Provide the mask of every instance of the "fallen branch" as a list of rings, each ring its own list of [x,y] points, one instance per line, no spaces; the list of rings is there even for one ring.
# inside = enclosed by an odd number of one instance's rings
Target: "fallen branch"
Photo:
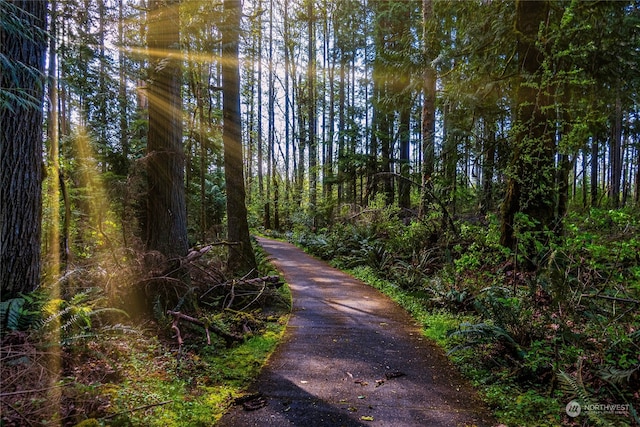
[[[63,384],[59,384],[49,387],[37,389],[23,390],[11,392],[8,392],[0,393],[0,398],[16,395],[32,393],[39,393],[44,391],[48,391],[52,389],[66,386],[72,384],[70,383],[67,383]]]
[[[181,264],[188,264],[192,262],[201,257],[212,249],[213,247],[212,245],[208,245],[198,250],[191,250],[187,255],[187,256],[181,259]]]
[[[2,403],[14,411],[25,423],[31,427],[33,426],[33,425],[29,419],[16,408],[7,402],[3,401],[2,402]]]
[[[275,285],[279,285],[283,284],[281,281],[279,276],[274,275],[272,276],[266,276],[257,278],[242,280],[235,283],[238,284],[262,284],[263,282],[269,284]]]
[[[230,286],[229,294],[225,300],[224,307],[228,309],[232,307],[236,296],[236,286],[241,287],[247,285],[256,287],[261,285],[261,289],[257,291],[258,295],[252,302],[245,306],[243,310],[247,308],[261,297],[266,288],[270,285],[276,288],[284,284],[281,281],[279,276],[266,276],[257,278],[235,280],[223,284],[222,286]],[[249,293],[245,291],[242,296],[253,294],[253,291]]]
[[[243,336],[227,332],[213,325],[208,325],[204,322],[198,319],[179,312],[168,310],[166,314],[173,316],[174,320],[172,324],[172,329],[176,331],[179,346],[181,347],[183,342],[178,325],[179,321],[182,320],[195,324],[204,328],[207,335],[207,342],[209,346],[211,343],[209,329],[210,329],[219,336],[225,339],[226,345],[229,347],[232,343],[243,340]]]
[[[592,298],[598,298],[616,301],[619,302],[629,303],[636,304],[640,304],[640,300],[638,300],[627,298],[622,298],[605,295],[593,294],[581,294],[581,297]]]

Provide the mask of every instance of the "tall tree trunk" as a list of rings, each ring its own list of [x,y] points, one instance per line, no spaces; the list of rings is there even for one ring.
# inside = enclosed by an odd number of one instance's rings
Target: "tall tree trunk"
[[[276,184],[274,183],[275,175],[275,141],[276,137],[275,98],[275,74],[273,70],[274,65],[273,50],[273,0],[270,0],[269,5],[269,79],[268,83],[269,99],[269,117],[267,141],[268,141],[267,148],[267,174],[268,178],[267,185],[267,197],[265,201],[265,229],[271,229],[271,213],[269,207],[271,204],[271,186]],[[278,204],[274,199],[274,207]],[[276,216],[276,211],[272,213]]]
[[[208,164],[208,159],[206,123],[204,99],[205,93],[205,80],[206,76],[203,76],[203,71],[199,65],[197,68],[198,76],[198,81],[196,82],[197,92],[197,99],[196,101],[198,113],[198,137],[200,152],[199,167],[200,177],[199,175],[200,185],[200,239],[203,244],[207,241],[206,231],[208,227],[207,222],[207,208],[206,185],[206,175]]]
[[[182,78],[180,45],[179,1],[168,1],[152,0],[150,4],[150,11],[148,17],[148,45],[154,56],[151,60],[152,67],[149,88],[149,126],[147,148],[147,171],[148,183],[146,229],[146,245],[148,250],[156,250],[170,258],[185,256],[188,249],[184,171],[185,159],[182,142],[183,127],[182,120],[181,78]]]
[[[288,210],[291,191],[290,160],[290,149],[291,129],[293,120],[290,117],[290,79],[290,55],[289,46],[290,42],[289,27],[288,4],[288,0],[284,0],[283,27],[283,43],[285,71],[284,81],[285,103],[285,157],[284,161],[285,193],[285,219],[289,216]]]
[[[264,155],[262,123],[262,118],[263,114],[262,107],[263,103],[262,82],[262,14],[258,16],[257,32],[256,36],[257,40],[257,62],[258,66],[257,89],[257,163],[257,170],[259,187],[259,199],[260,203],[264,203],[264,216],[263,220],[266,228],[270,228],[270,214],[268,210],[268,200],[265,199],[264,169]],[[258,0],[258,7],[260,11],[262,8],[262,1]]]
[[[599,203],[598,195],[598,191],[599,161],[599,146],[598,133],[592,137],[591,148],[591,159],[590,182],[590,189],[591,207],[597,207]]]
[[[636,191],[633,199],[636,205],[636,207],[640,207],[640,143],[639,145],[637,140],[636,143],[636,162],[635,160],[636,168],[636,181],[635,183]]]
[[[345,184],[347,173],[347,152],[345,143],[346,125],[346,105],[347,101],[346,92],[346,73],[347,63],[344,51],[341,51],[339,76],[338,103],[339,107],[338,116],[339,120],[338,125],[338,204],[343,203],[349,199],[345,193]]]
[[[410,166],[409,162],[410,154],[410,104],[409,102],[411,97],[407,96],[400,109],[399,120],[399,144],[400,152],[399,163],[401,176],[398,183],[398,206],[402,209],[411,209],[410,193],[411,189],[410,172]]]
[[[393,150],[393,138],[392,133],[393,121],[393,117],[390,113],[383,111],[379,113],[380,115],[380,128],[378,129],[381,148],[381,165],[383,189],[385,197],[385,205],[389,206],[393,205],[394,199],[394,189],[393,178],[391,173],[391,169]]]
[[[451,117],[455,108],[454,101],[448,101],[443,107],[443,146],[441,156],[441,161],[443,165],[443,177],[442,181],[444,185],[446,209],[453,215],[455,214],[456,204],[457,168],[459,158],[458,145],[460,138],[455,132],[451,132],[451,127],[455,121]],[[447,226],[448,222],[443,217],[443,228]]]
[[[482,187],[480,207],[480,211],[484,215],[491,211],[493,208],[493,181],[495,165],[496,145],[496,122],[492,119],[484,118],[484,139],[482,173]]]
[[[99,136],[100,140],[98,146],[98,152],[100,155],[97,160],[100,164],[102,173],[106,173],[108,164],[107,163],[107,100],[108,92],[106,82],[107,73],[106,68],[105,41],[105,15],[106,11],[105,7],[104,0],[98,0],[98,12],[99,26],[98,33],[99,55],[99,77],[98,88],[99,94],[98,99],[99,103],[98,108]],[[102,220],[102,214],[104,213],[102,209],[98,209],[98,217]]]
[[[524,227],[523,232],[532,232],[539,243],[546,244],[546,238],[541,233],[552,227],[555,211],[554,166],[555,142],[549,116],[549,108],[550,102],[547,88],[542,87],[543,83],[540,75],[543,54],[539,50],[536,42],[540,25],[546,21],[549,8],[548,1],[529,1],[519,0],[516,4],[516,27],[520,35],[517,52],[520,63],[520,82],[517,93],[517,124],[519,131],[516,136],[511,163],[513,172],[508,180],[505,198],[502,209],[501,244],[515,250],[518,242],[515,226],[515,217],[518,212],[525,214],[533,225]],[[524,248],[523,258],[525,269],[534,268],[539,261],[534,241],[529,241]]]
[[[48,257],[46,277],[49,283],[56,281],[60,272],[61,249],[60,244],[60,183],[63,179],[60,168],[59,155],[59,123],[58,104],[59,100],[58,93],[57,66],[56,42],[57,38],[57,0],[52,0],[51,5],[50,34],[48,60],[48,97],[47,138],[49,143],[48,166],[47,176],[48,180],[48,198],[50,215],[47,240],[48,244]]]
[[[119,138],[122,151],[121,164],[117,170],[117,174],[125,175],[128,173],[129,167],[130,143],[129,144],[127,108],[128,103],[126,87],[127,87],[126,72],[126,59],[124,49],[124,27],[123,4],[123,0],[118,0],[118,43],[119,47],[118,54],[118,68],[119,78],[118,97],[119,119]]]
[[[569,205],[569,176],[572,169],[575,158],[571,159],[569,155],[561,153],[559,161],[559,166],[557,182],[558,184],[558,200],[557,217],[555,231],[558,234],[562,234],[563,226],[563,221],[568,211]]]
[[[9,97],[8,104],[0,108],[0,173],[1,177],[0,206],[1,231],[0,244],[0,288],[2,301],[32,291],[39,285],[40,275],[41,204],[42,164],[42,132],[45,56],[47,44],[46,35],[47,2],[34,0],[16,0],[2,5],[2,20],[12,21],[14,25],[0,25],[0,53],[8,61],[11,73],[5,68],[0,75],[0,89],[18,97]]]
[[[301,209],[303,196],[305,175],[305,149],[306,145],[305,138],[305,126],[303,110],[303,103],[301,75],[294,87],[295,97],[296,101],[297,119],[298,124],[297,127],[298,154],[296,187],[296,204]]]
[[[610,164],[609,203],[611,207],[615,209],[620,206],[621,176],[622,178],[622,124],[623,120],[622,105],[619,92],[616,96],[613,114],[611,118],[612,122],[610,142]]]
[[[318,155],[316,130],[317,126],[316,107],[316,46],[314,0],[307,0],[308,30],[308,40],[307,51],[308,57],[307,78],[308,100],[307,98],[308,126],[309,164],[309,210],[315,226],[317,219],[317,192],[318,174],[317,163]]]
[[[587,189],[588,185],[587,164],[587,157],[588,149],[586,145],[582,149],[582,162],[581,166],[582,172],[582,206],[586,209],[588,205],[588,196]]]
[[[429,32],[430,24],[433,18],[433,0],[423,0],[422,5],[423,23],[423,47],[425,58],[425,65],[423,71],[423,102],[421,114],[421,134],[422,168],[421,172],[422,178],[422,188],[420,204],[420,216],[425,216],[428,204],[429,196],[432,186],[432,178],[434,170],[435,152],[435,112],[436,90],[436,76],[435,71],[431,65],[431,61],[435,58],[435,52],[432,52],[430,40],[432,36]]]
[[[250,240],[245,201],[245,193],[243,173],[243,157],[241,135],[239,53],[241,11],[241,0],[224,0],[223,6],[226,18],[222,34],[222,77],[223,99],[223,134],[225,174],[227,193],[227,213],[228,239],[233,242],[239,242],[239,247],[231,245],[228,267],[232,272],[244,274],[248,273],[256,267],[255,257]]]

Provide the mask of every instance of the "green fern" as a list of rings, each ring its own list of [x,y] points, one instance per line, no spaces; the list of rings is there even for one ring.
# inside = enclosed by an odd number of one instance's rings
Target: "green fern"
[[[14,331],[19,329],[21,317],[23,312],[23,307],[25,303],[25,299],[21,297],[9,299],[9,300],[0,302],[0,331],[4,332],[7,331]]]
[[[581,369],[581,363],[580,361],[577,373],[575,377],[562,370],[559,371],[558,378],[562,386],[562,390],[571,396],[575,396],[584,404],[592,404],[591,395],[585,387],[582,380]]]
[[[578,368],[575,377],[564,371],[560,370],[558,374],[558,378],[561,385],[561,389],[569,396],[575,396],[580,404],[584,407],[594,405],[596,404],[592,397],[591,393],[587,389],[584,384],[582,377],[582,359],[578,363]],[[618,419],[616,420],[608,419],[604,416],[596,411],[586,411],[585,414],[594,425],[605,426],[610,426],[615,425],[621,421]]]
[[[610,366],[608,366],[599,371],[599,376],[604,380],[613,384],[620,384],[624,382],[629,382],[630,378],[635,372],[640,370],[640,363],[634,367],[630,369],[620,369]]]
[[[486,343],[500,341],[513,351],[520,359],[524,357],[525,353],[507,331],[499,326],[487,323],[481,323],[473,324],[465,322],[461,324],[459,329],[450,333],[449,336],[457,336],[463,338],[465,342],[450,350],[449,353],[453,353],[467,348]]]

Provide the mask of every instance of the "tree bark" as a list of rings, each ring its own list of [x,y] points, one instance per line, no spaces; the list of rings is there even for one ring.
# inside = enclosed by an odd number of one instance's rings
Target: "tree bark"
[[[609,204],[612,208],[616,209],[620,207],[620,199],[622,172],[622,125],[623,119],[622,104],[619,92],[616,96],[614,110],[611,118],[612,122],[609,155],[610,153],[610,174],[609,197]]]
[[[241,0],[224,0],[223,6],[226,17],[225,25],[222,36],[222,77],[223,99],[223,137],[225,174],[227,193],[227,215],[228,239],[240,243],[239,247],[231,247],[228,263],[228,267],[232,272],[244,274],[249,272],[257,266],[250,240],[245,201],[245,193],[243,173],[243,157],[241,135],[239,53],[241,9]]]
[[[482,188],[480,208],[480,212],[485,215],[493,209],[493,181],[495,165],[496,145],[496,124],[493,119],[485,117],[484,120],[484,139],[482,173]]]
[[[590,189],[591,207],[598,207],[598,194],[599,182],[598,178],[599,174],[599,146],[598,133],[592,137],[591,148],[591,160],[590,183]]]
[[[152,67],[149,88],[149,126],[147,148],[147,171],[148,183],[146,233],[146,245],[148,250],[157,250],[170,259],[186,255],[188,248],[184,175],[184,156],[182,138],[181,58],[179,42],[179,1],[173,0],[162,1],[154,0],[150,2],[148,29],[148,44],[153,56],[151,60]]]
[[[308,30],[308,43],[307,48],[308,58],[307,81],[308,96],[307,103],[308,122],[309,168],[309,212],[313,220],[314,227],[317,225],[317,193],[318,173],[317,164],[318,154],[316,132],[317,125],[316,108],[316,53],[314,0],[307,0]]]
[[[410,153],[410,104],[404,101],[400,109],[399,118],[399,142],[400,154],[399,161],[401,178],[398,183],[398,206],[403,209],[411,209],[410,193],[411,189],[410,176],[410,165],[409,161]],[[405,99],[410,100],[408,96]]]
[[[508,180],[505,198],[502,209],[501,244],[515,250],[519,239],[515,229],[515,215],[520,212],[529,218],[528,224],[520,232],[533,232],[533,239],[543,238],[540,233],[552,227],[555,209],[554,161],[555,145],[552,128],[548,115],[550,102],[548,93],[540,76],[543,54],[537,47],[538,30],[541,23],[545,22],[549,8],[548,1],[529,1],[519,0],[516,6],[516,28],[519,33],[518,56],[520,63],[520,81],[517,93],[517,132],[511,163],[511,174]],[[524,248],[523,259],[527,269],[535,268],[537,254],[530,236],[528,248]]]
[[[432,0],[423,0],[422,5],[423,29],[423,51],[425,64],[423,74],[423,102],[421,114],[421,134],[422,168],[421,172],[422,176],[422,189],[420,203],[419,215],[423,217],[426,213],[430,192],[432,185],[431,181],[434,170],[435,152],[435,112],[436,90],[436,72],[430,64],[436,54],[430,50],[429,36],[429,24],[433,17],[433,4]]]
[[[47,14],[47,2],[34,0],[16,0],[2,5],[2,21],[11,20],[16,25],[0,25],[0,52],[9,62],[11,70],[4,69],[0,73],[0,92],[3,104],[0,110],[0,173],[1,177],[0,198],[1,213],[0,262],[0,288],[3,301],[34,290],[39,284],[40,277],[41,201],[42,168],[42,133],[45,57],[47,39],[45,35]]]

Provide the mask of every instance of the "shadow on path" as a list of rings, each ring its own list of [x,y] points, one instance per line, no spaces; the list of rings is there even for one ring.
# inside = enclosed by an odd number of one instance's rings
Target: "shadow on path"
[[[271,256],[289,284],[293,295],[293,311],[283,340],[249,391],[262,393],[266,398],[268,405],[254,411],[244,411],[241,406],[233,407],[216,425],[225,427],[272,426],[338,427],[343,426],[492,426],[494,422],[469,385],[463,381],[440,349],[424,337],[412,318],[400,307],[378,291],[310,256],[287,243],[260,238],[259,242]]]

